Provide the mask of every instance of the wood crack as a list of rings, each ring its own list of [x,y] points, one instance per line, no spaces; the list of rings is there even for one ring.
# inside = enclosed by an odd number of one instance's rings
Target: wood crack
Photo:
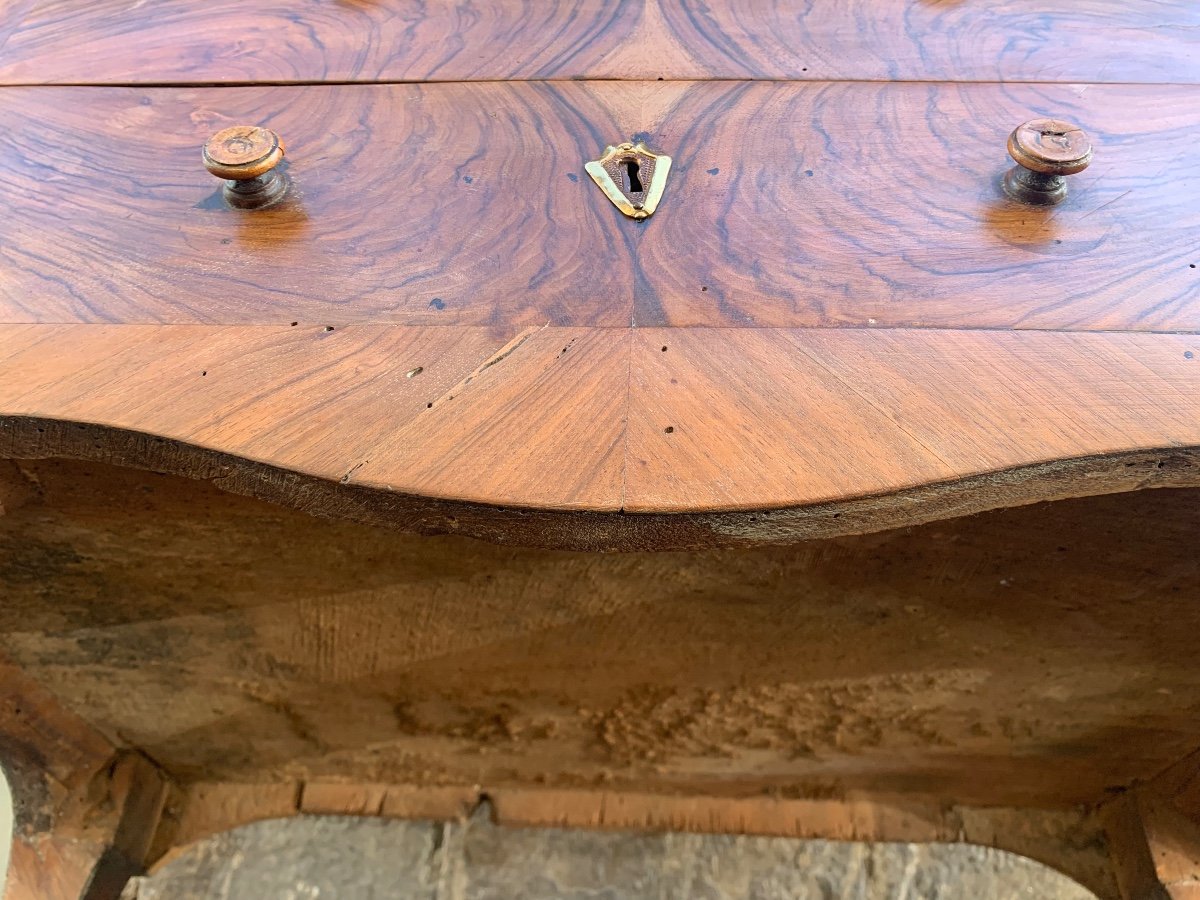
[[[432,410],[453,399],[460,394],[486,371],[501,363],[524,345],[531,337],[549,327],[548,323],[540,326],[531,326],[526,328],[510,341],[501,347],[469,374],[443,394],[427,404],[426,410]]]

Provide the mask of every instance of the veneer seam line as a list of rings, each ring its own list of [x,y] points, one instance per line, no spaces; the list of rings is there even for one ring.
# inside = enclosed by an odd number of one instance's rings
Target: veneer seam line
[[[867,407],[876,411],[917,445],[923,449],[949,471],[953,471],[955,467],[924,440],[910,429],[884,405],[869,397],[814,355],[805,347],[799,344],[793,344],[798,352],[822,372],[841,386],[847,392],[855,397]]]

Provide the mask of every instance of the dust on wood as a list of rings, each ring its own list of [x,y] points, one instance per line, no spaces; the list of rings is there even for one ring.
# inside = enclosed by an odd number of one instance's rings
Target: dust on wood
[[[1200,699],[1189,643],[1200,569],[1190,549],[1200,514],[1189,491],[1155,491],[1040,505],[873,535],[754,550],[603,556],[497,547],[459,538],[420,538],[348,523],[332,523],[217,491],[210,485],[80,463],[39,461],[6,470],[13,479],[38,481],[38,497],[0,518],[6,600],[0,616],[3,647],[22,667],[107,734],[145,751],[174,778],[257,782],[327,777],[446,786],[511,784],[834,799],[868,791],[955,798],[958,802],[1070,806],[1095,801],[1165,767],[1200,745],[1200,729],[1189,711]]]

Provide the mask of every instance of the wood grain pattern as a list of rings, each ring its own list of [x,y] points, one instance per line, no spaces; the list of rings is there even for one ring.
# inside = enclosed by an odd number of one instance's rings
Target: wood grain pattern
[[[4,900],[66,900],[115,898],[129,875],[143,872],[169,788],[161,773],[142,756],[122,750],[9,660],[0,655],[0,753],[14,797],[13,843],[6,880],[0,886]]]
[[[1191,0],[1017,0],[950,2],[931,0],[844,0],[837,2],[750,0],[704,3],[695,0],[474,0],[470,2],[395,0],[331,4],[313,0],[160,0],[152,5],[117,0],[42,0],[17,5],[12,18],[20,23],[0,54],[0,83],[138,83],[227,82],[709,78],[1169,82],[1200,81],[1197,30],[1200,12]]]
[[[45,762],[47,840],[30,836],[15,859],[18,893],[73,896],[98,859],[114,879],[191,830],[275,811],[356,811],[463,802],[463,787],[505,790],[506,817],[532,823],[565,803],[572,823],[752,818],[760,828],[801,829],[751,798],[769,791],[802,804],[814,837],[971,835],[1029,848],[1112,894],[1095,816],[1075,810],[1116,796],[1133,809],[1111,832],[1126,893],[1195,888],[1194,771],[1160,808],[1138,786],[1197,750],[1195,497],[1172,491],[1044,506],[863,537],[862,533],[1043,500],[1200,484],[1200,7],[1190,0],[849,0],[842,2],[648,0],[300,2],[22,0],[0,9],[0,454],[22,460],[0,471],[0,646],[25,672],[0,667],[0,741],[35,769],[41,749],[104,757],[105,765]],[[1054,210],[1022,207],[999,192],[1012,126],[1041,115],[1078,121],[1096,141],[1095,162]],[[288,198],[255,214],[226,207],[197,150],[213,132],[242,121],[276,129],[288,146]],[[623,139],[642,140],[676,160],[654,219],[625,220],[583,175],[583,163]],[[349,523],[323,523],[216,491],[215,486],[334,518],[552,547],[612,550],[761,545],[855,533],[834,543],[701,555],[588,557],[418,540]],[[156,763],[50,717],[42,730],[13,704],[31,673],[99,731],[151,752]],[[158,764],[184,784],[220,779],[256,786],[245,798],[171,810]],[[207,485],[58,462],[46,457],[98,460],[213,482]],[[435,799],[405,796],[404,783],[440,786]],[[1087,845],[1075,855],[1060,842],[1071,827]]]
[[[0,112],[0,183],[7,213],[0,223],[0,322],[345,323],[559,325],[871,326],[1200,330],[1200,161],[1198,88],[1126,86],[861,85],[605,83],[354,86],[214,89],[11,89]],[[1098,145],[1096,163],[1074,179],[1069,200],[1052,210],[1027,208],[1003,197],[998,182],[1010,165],[1004,143],[1015,122],[1052,111],[1084,123]],[[295,197],[256,213],[226,209],[196,150],[211,133],[236,120],[270,124],[287,141]],[[642,131],[677,160],[659,213],[641,223],[624,218],[589,180],[581,167],[610,141]]]
[[[1037,329],[1191,331],[1200,327],[1200,276],[1191,261],[1200,230],[1193,88],[649,83],[589,85],[518,84],[169,90],[13,89],[0,178],[11,204],[1,229],[0,311],[9,322],[223,323],[223,327],[13,328],[7,332],[2,414],[90,423],[165,438],[326,480],[428,499],[554,510],[693,514],[792,508],[910,490],[1065,460],[1196,445],[1194,338],[1036,333]],[[1050,107],[1089,124],[1103,150],[1064,205],[1047,214],[999,197],[1009,123]],[[278,208],[248,215],[213,203],[214,184],[196,160],[195,145],[226,118],[271,122],[289,142],[297,194]],[[624,218],[577,171],[604,136],[647,130],[680,160],[661,213],[641,224]],[[1019,334],[876,330],[885,324],[1021,330]],[[1101,483],[1080,474],[1055,481],[1055,492]],[[890,175],[872,178],[874,161],[887,159]],[[541,159],[530,188],[529,156]]]
[[[1023,465],[1073,457],[1102,456],[1158,441],[1144,430],[1158,428],[1178,434],[1178,447],[1200,441],[1200,421],[1178,404],[1200,381],[1200,367],[1185,355],[1196,341],[1191,337],[1030,333],[845,330],[638,329],[634,350],[626,502],[627,511],[685,510],[689,508],[776,508],[828,501],[854,494],[879,494],[922,483],[957,480],[963,473],[1005,470],[1020,456]]]
[[[48,461],[4,465],[0,480],[33,490],[33,496],[0,518],[0,645],[25,671],[100,729],[143,748],[182,788],[160,847],[259,817],[300,812],[453,816],[483,791],[506,823],[720,830],[858,839],[967,839],[1036,854],[1059,847],[1052,834],[1097,835],[1088,808],[1169,768],[1200,745],[1200,682],[1192,646],[1200,622],[1197,491],[1159,491],[1043,504],[869,536],[738,551],[598,555],[515,549],[452,537],[429,539],[310,516],[230,495],[209,484],[88,464]],[[1102,843],[1079,837],[1075,864],[1104,855]],[[1035,830],[1037,811],[1057,811],[1060,832]],[[1193,785],[1184,782],[1171,795],[1183,805]],[[1073,872],[1067,850],[1052,863]]]
[[[68,327],[7,332],[5,372],[25,371],[25,379],[6,381],[5,400],[31,414],[57,405],[50,397],[75,397],[75,403],[48,416],[153,434],[263,462],[332,481],[432,497],[523,506],[614,511],[620,508],[627,359],[626,333],[569,329],[534,329],[513,337],[498,337],[489,329],[387,328],[279,329],[122,327]],[[77,362],[74,376],[55,363],[61,353]],[[157,418],[159,409],[166,418],[148,429],[135,424],[144,417]]]
[[[587,513],[716,514],[701,526],[707,537],[664,534],[658,541],[731,541],[744,520],[724,512],[800,509],[855,500],[962,482],[978,494],[978,509],[1035,499],[1039,489],[1057,497],[1126,489],[1155,483],[1127,453],[1160,450],[1159,483],[1195,484],[1199,474],[1188,448],[1200,447],[1200,345],[1195,336],[1029,332],[719,329],[531,329],[513,336],[491,330],[357,326],[329,330],[190,326],[10,326],[0,331],[0,404],[10,456],[30,451],[48,419],[100,426],[69,445],[56,438],[37,453],[109,460],[123,445],[113,430],[140,433],[348,487],[388,492],[391,520],[403,523],[406,508],[428,499]],[[275,499],[331,514],[350,512],[335,492],[320,502],[307,488],[284,481],[275,486]],[[852,519],[859,530],[888,527],[912,515],[905,501]],[[1029,470],[1033,495],[971,482],[975,476]],[[197,476],[206,468],[178,454],[129,462]],[[571,543],[593,526],[587,514],[566,531],[548,528],[543,541]],[[620,524],[601,541],[633,541],[644,523]],[[813,526],[838,534],[845,526],[829,510]],[[439,517],[442,531],[458,516],[450,510]]]
[[[1200,894],[1200,824],[1184,815],[1172,804],[1139,789],[1122,796],[1105,810],[1109,844],[1113,849],[1117,879],[1121,889],[1121,897],[1136,900],[1147,898],[1154,900],[1195,900]]]
[[[0,321],[170,321],[336,325],[358,321],[520,325],[560,322],[627,324],[632,315],[622,235],[611,227],[607,238],[596,237],[602,210],[591,186],[569,182],[601,136],[578,143],[566,125],[578,115],[557,106],[551,89],[446,85],[430,103],[419,86],[140,91],[31,89],[15,91],[0,117],[19,132],[2,152],[8,217],[0,233],[5,244]],[[276,206],[252,213],[229,209],[219,199],[219,184],[200,166],[198,148],[211,133],[234,121],[263,121],[276,128],[289,148],[288,165],[295,195]],[[547,179],[562,191],[526,190],[530,155],[541,158]],[[58,148],[46,150],[47,127],[60,130]],[[73,110],[62,120],[52,109],[64,102]]]
[[[1200,330],[1200,176],[1195,87],[631,82],[203,88],[9,88],[0,115],[0,184],[7,202],[0,232],[0,320],[5,321],[0,406],[12,445],[199,474],[217,466],[238,489],[324,512],[557,546],[640,547],[660,521],[587,518],[605,512],[719,517],[669,526],[656,547],[762,540],[894,526],[920,491],[923,517],[1146,484],[1140,461],[1126,474],[1123,455],[1197,446],[1195,337],[1131,333]],[[1055,210],[1029,209],[1000,195],[1011,123],[1052,111],[1085,123],[1099,145],[1097,160]],[[293,195],[255,214],[227,208],[197,158],[202,140],[231,121],[265,122],[288,141]],[[619,215],[581,170],[607,140],[639,133],[677,159],[660,213],[640,223]],[[444,504],[481,504],[582,516],[496,523]],[[100,430],[39,444],[33,419],[83,423]],[[1193,484],[1186,452],[1157,483]],[[172,456],[153,449],[150,438],[179,442]],[[768,524],[727,516],[773,510]],[[315,478],[299,489],[273,472]],[[837,511],[797,514],[831,502]]]
[[[1181,163],[1196,153],[1193,88],[1183,87],[736,84],[699,86],[682,94],[654,132],[684,168],[644,233],[637,261],[655,289],[639,295],[638,325],[882,325],[947,327],[1196,330],[1200,281],[1192,233],[1199,221],[1177,201],[1197,202],[1200,183]],[[1009,124],[1052,111],[1085,124],[1098,149],[1091,169],[1072,178],[1066,202],[1050,210],[1026,207],[1002,197],[996,183],[1011,164],[1005,152]]]

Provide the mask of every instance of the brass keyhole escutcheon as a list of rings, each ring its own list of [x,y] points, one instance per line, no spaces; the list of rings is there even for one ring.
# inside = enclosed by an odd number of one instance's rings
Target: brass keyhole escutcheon
[[[636,219],[646,218],[654,212],[663,195],[672,160],[669,156],[652,152],[642,142],[607,146],[600,159],[586,163],[585,170],[611,201],[626,215]]]

